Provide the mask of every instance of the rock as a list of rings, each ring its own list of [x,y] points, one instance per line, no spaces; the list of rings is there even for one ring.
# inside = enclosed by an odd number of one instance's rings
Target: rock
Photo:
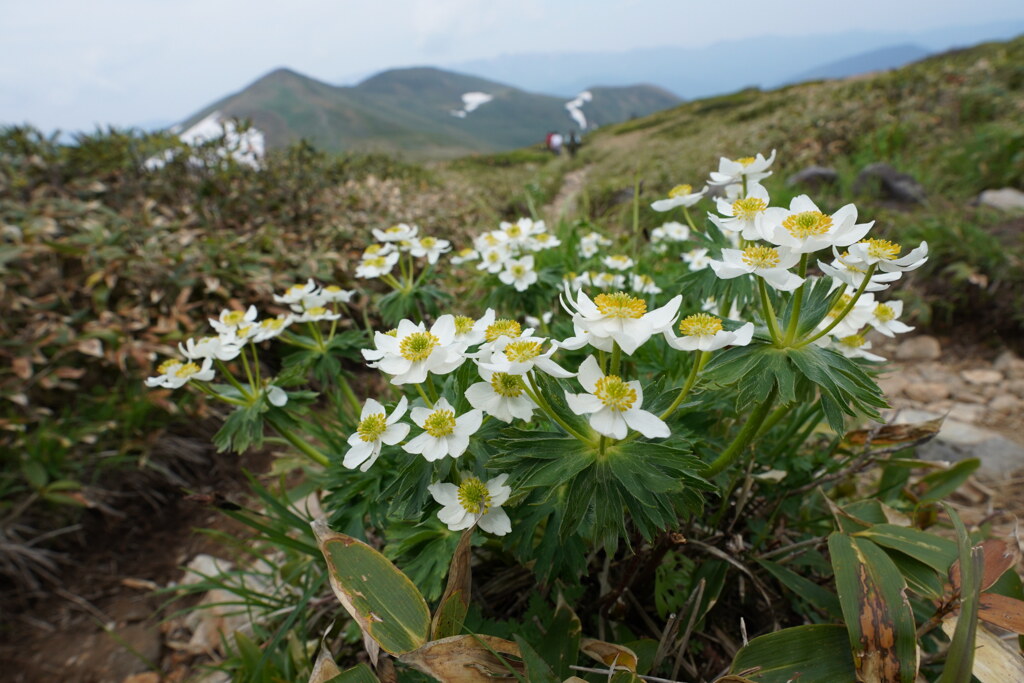
[[[988,405],[990,410],[997,413],[1014,413],[1020,411],[1022,407],[1022,402],[1018,397],[1011,394],[1000,394],[991,400]]]
[[[855,179],[852,190],[855,195],[867,195],[902,203],[923,203],[926,198],[924,188],[910,175],[898,171],[890,165],[885,163],[873,163],[863,168]]]
[[[836,170],[830,167],[814,166],[810,166],[790,176],[786,182],[787,187],[801,188],[805,188],[812,191],[819,191],[826,187],[835,186],[838,182],[838,174]]]
[[[905,395],[913,400],[923,403],[932,403],[947,398],[950,393],[949,388],[944,384],[936,382],[916,382],[907,385],[904,390]]]
[[[884,395],[891,398],[900,396],[904,391],[908,384],[908,380],[897,374],[891,374],[879,379],[878,384]]]
[[[1006,389],[1015,394],[1019,397],[1024,398],[1024,379],[1010,380],[1006,385]]]
[[[985,407],[982,405],[965,403],[957,401],[953,403],[948,414],[948,419],[968,423],[974,423],[979,422],[985,413]]]
[[[976,457],[981,461],[981,470],[991,476],[1002,476],[1020,468],[1024,463],[1024,447],[990,430],[948,418],[943,424],[936,439],[917,448],[918,457],[931,460],[959,461],[967,458]],[[941,416],[941,414],[915,410],[903,410],[896,416],[894,422],[902,424],[924,422]]]
[[[970,384],[977,385],[989,385],[1001,383],[1004,379],[1003,375],[999,371],[986,369],[976,369],[972,370],[963,370],[960,374],[963,379]]]
[[[956,398],[961,402],[975,404],[986,404],[990,401],[990,396],[972,392],[956,392]]]
[[[1005,211],[1024,211],[1024,193],[1014,188],[1002,188],[998,189],[992,189],[983,191],[978,198],[978,204]]]
[[[1007,350],[1002,352],[996,359],[993,364],[993,369],[997,370],[1010,377],[1017,377],[1024,378],[1024,361],[1011,351]]]
[[[160,683],[161,679],[160,673],[152,672],[146,672],[144,673],[131,675],[124,679],[121,683]]]
[[[899,360],[934,360],[939,358],[941,354],[941,347],[937,339],[928,335],[917,335],[901,342],[896,350],[896,358]]]

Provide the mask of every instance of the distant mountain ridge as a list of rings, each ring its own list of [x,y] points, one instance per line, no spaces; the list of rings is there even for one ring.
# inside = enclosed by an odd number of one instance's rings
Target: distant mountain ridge
[[[799,83],[814,80],[848,77],[886,69],[898,68],[932,55],[930,51],[920,46],[912,44],[905,44],[881,48],[824,64],[799,74],[788,81],[788,83]]]
[[[567,99],[533,93],[490,80],[431,67],[415,67],[383,71],[354,86],[333,86],[283,67],[266,74],[242,90],[213,103],[180,124],[185,129],[217,111],[225,117],[249,119],[264,134],[268,148],[280,147],[304,138],[327,151],[373,151],[396,152],[419,158],[452,157],[474,152],[489,152],[521,147],[543,140],[548,130],[566,131],[579,126],[580,114],[587,127],[615,123],[663,110],[682,101],[675,95],[655,86],[592,87],[589,100],[578,107],[574,117],[566,107]]]

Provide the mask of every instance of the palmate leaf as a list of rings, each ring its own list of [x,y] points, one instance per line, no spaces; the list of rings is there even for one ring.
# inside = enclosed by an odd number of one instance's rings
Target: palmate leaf
[[[854,416],[859,411],[874,419],[880,419],[878,409],[887,406],[878,386],[856,363],[836,352],[812,344],[798,349],[789,349],[788,354],[799,371],[806,379],[818,386],[823,409],[830,426],[835,432],[844,432],[844,415]]]

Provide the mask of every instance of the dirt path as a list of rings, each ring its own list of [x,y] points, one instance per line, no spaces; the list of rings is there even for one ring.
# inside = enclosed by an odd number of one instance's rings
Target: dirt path
[[[566,217],[575,212],[577,199],[585,185],[589,167],[585,166],[568,172],[563,179],[563,183],[558,193],[550,203],[544,207],[542,214],[553,222]]]

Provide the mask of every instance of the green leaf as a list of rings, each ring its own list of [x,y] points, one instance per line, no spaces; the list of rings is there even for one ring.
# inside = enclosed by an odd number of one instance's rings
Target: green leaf
[[[760,683],[789,683],[794,680],[803,683],[846,683],[856,680],[856,672],[850,650],[847,629],[840,625],[806,625],[786,629],[754,638],[738,652],[730,668],[730,673],[739,674],[756,669],[756,673],[745,674]]]
[[[976,458],[968,458],[954,464],[947,469],[943,469],[926,475],[920,480],[919,485],[924,485],[924,493],[920,500],[920,504],[936,503],[951,494],[963,484],[980,465],[980,460]]]
[[[840,602],[856,664],[859,679],[914,683],[917,673],[917,643],[914,617],[905,593],[906,583],[896,566],[884,551],[869,541],[834,531],[829,538],[829,548]]]
[[[923,563],[944,576],[957,556],[957,547],[954,541],[915,528],[905,527],[889,524],[876,524],[868,529],[852,533],[857,537],[869,539],[879,545],[899,551]]]
[[[472,536],[476,525],[463,531],[450,563],[446,587],[431,623],[431,635],[434,640],[460,634],[465,617],[468,611],[471,589],[471,562]]]
[[[957,622],[947,655],[943,673],[936,683],[971,683],[974,663],[981,577],[983,572],[984,556],[980,547],[973,547],[964,525],[954,510],[947,505],[943,505],[956,530],[958,552],[959,556],[961,603]]]
[[[539,683],[559,683],[562,679],[556,676],[548,664],[523,638],[518,635],[512,636],[519,648],[525,668],[526,680]]]
[[[582,628],[581,621],[559,593],[556,610],[550,622],[545,624],[546,634],[536,645],[537,651],[546,663],[550,665],[560,681],[572,675],[571,666],[577,663]],[[524,650],[524,660],[527,655]]]
[[[430,615],[426,602],[409,578],[377,551],[357,539],[331,531],[323,520],[316,520],[312,525],[320,548],[327,562],[330,581],[336,596],[355,621],[385,651],[398,655],[416,650],[426,643],[430,626]]]
[[[366,664],[360,664],[355,667],[346,670],[333,678],[329,679],[328,683],[380,683],[378,677],[374,674],[372,669]]]
[[[834,617],[840,617],[842,613],[837,596],[828,590],[800,575],[788,568],[768,560],[757,560],[758,563],[783,585],[798,596]]]

